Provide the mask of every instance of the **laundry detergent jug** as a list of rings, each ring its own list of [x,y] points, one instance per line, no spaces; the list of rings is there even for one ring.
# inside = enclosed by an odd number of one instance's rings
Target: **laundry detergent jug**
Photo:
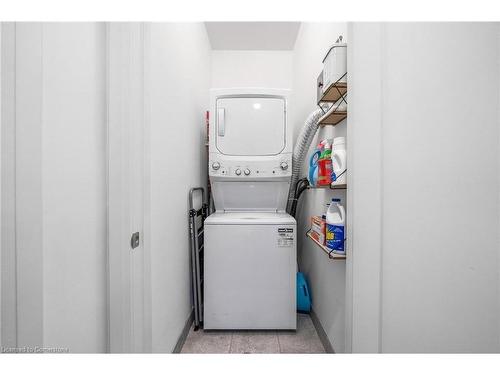
[[[344,208],[340,203],[340,199],[333,198],[329,206],[326,216],[326,246],[331,250],[336,253],[341,254],[345,254],[345,249],[344,245],[345,237],[345,212]]]
[[[333,141],[331,157],[332,163],[332,175],[331,179],[333,184],[345,184],[347,180],[346,179],[346,173],[347,169],[346,164],[346,152],[345,137],[336,137]]]
[[[307,282],[303,273],[297,272],[296,280],[297,294],[296,298],[297,306],[297,311],[301,312],[305,312],[309,313],[311,309],[311,300],[308,287]]]
[[[318,161],[320,157],[322,151],[316,150],[311,156],[309,163],[309,173],[308,177],[309,185],[313,187],[317,187],[318,177]]]
[[[329,186],[331,182],[332,171],[331,148],[329,140],[323,140],[321,143],[322,149],[318,163],[318,186]]]

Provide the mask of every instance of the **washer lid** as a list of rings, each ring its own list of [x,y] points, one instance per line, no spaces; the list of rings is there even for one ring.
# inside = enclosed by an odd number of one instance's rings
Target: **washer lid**
[[[206,225],[223,225],[221,224],[230,225],[273,225],[295,225],[296,223],[295,219],[290,215],[284,212],[226,212],[215,212],[206,219],[204,223]]]

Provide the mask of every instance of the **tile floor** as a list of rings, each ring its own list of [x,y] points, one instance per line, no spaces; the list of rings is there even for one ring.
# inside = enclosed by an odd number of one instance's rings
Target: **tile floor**
[[[311,319],[309,315],[305,314],[297,314],[297,331],[210,331],[206,332],[201,329],[195,332],[192,327],[182,348],[181,353],[291,353],[326,353]]]

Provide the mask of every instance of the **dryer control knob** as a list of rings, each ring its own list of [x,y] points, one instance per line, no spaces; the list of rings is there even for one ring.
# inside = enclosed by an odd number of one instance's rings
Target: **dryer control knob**
[[[212,169],[217,170],[221,167],[220,166],[219,162],[215,162],[213,163],[212,164]]]
[[[287,170],[288,168],[288,164],[285,162],[281,162],[280,166],[282,170]]]
[[[241,175],[241,170],[240,169],[236,169],[235,172],[236,175],[239,176]]]
[[[244,172],[244,174],[248,176],[249,174],[250,176],[250,170],[249,169],[245,169]]]

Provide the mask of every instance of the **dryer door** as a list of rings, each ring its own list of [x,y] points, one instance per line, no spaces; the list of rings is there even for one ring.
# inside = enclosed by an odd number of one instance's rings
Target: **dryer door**
[[[239,156],[268,155],[276,155],[282,152],[285,147],[286,137],[285,131],[286,127],[286,103],[283,97],[234,97],[218,98],[216,104],[216,147],[222,154]]]

